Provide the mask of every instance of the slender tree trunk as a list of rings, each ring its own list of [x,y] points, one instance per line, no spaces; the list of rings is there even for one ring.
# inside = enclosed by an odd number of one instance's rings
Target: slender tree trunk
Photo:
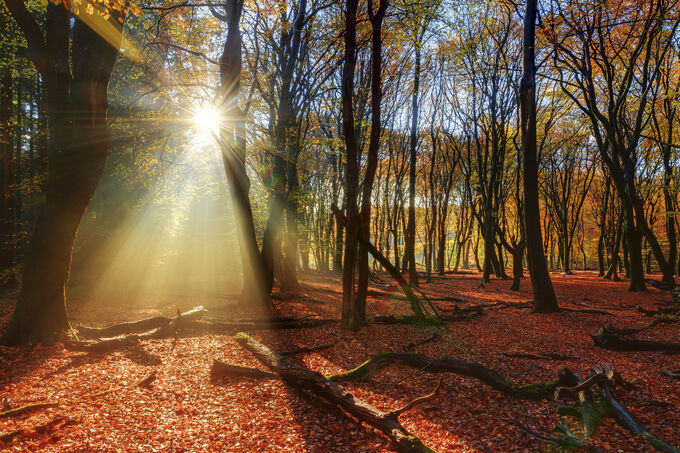
[[[243,2],[239,0],[232,3],[232,9],[228,17],[228,30],[220,62],[220,102],[225,120],[219,132],[218,141],[222,151],[223,163],[229,187],[237,227],[239,248],[242,263],[243,283],[241,302],[257,305],[267,303],[267,293],[265,289],[263,277],[263,267],[257,244],[252,211],[249,197],[250,181],[246,169],[246,131],[242,112],[238,104],[239,97],[242,62],[241,51],[242,43],[240,24]]]
[[[367,162],[362,192],[362,201],[360,213],[360,224],[358,234],[363,236],[365,240],[359,242],[358,257],[359,271],[357,293],[354,310],[355,324],[364,325],[366,321],[366,300],[368,289],[369,272],[368,261],[369,252],[365,244],[370,241],[371,200],[378,161],[378,153],[382,129],[381,124],[382,80],[381,74],[382,64],[382,40],[381,35],[382,23],[387,5],[387,0],[380,0],[378,11],[374,13],[372,0],[369,0],[367,5],[369,18],[372,26],[371,73],[371,127],[367,157]]]
[[[515,246],[512,253],[513,263],[513,281],[509,290],[516,291],[520,290],[521,279],[523,275],[523,264],[522,266],[524,247],[520,246]]]
[[[358,0],[346,0],[345,31],[345,55],[342,76],[343,129],[346,148],[347,171],[346,202],[347,215],[345,248],[343,268],[343,300],[341,324],[343,329],[358,330],[362,327],[362,320],[357,317],[356,307],[355,278],[355,268],[359,230],[357,202],[359,170],[358,165],[353,102],[354,76],[356,64],[356,19]]]
[[[419,94],[421,63],[421,43],[419,38],[415,44],[414,82],[412,96],[412,105],[410,140],[409,193],[408,224],[406,234],[406,248],[405,253],[408,265],[409,279],[409,283],[418,286],[418,281],[416,269],[415,250],[415,235],[416,231],[415,208],[416,177],[417,155],[418,128],[419,106]]]
[[[12,240],[14,224],[13,220],[14,214],[12,207],[12,196],[11,187],[14,176],[13,139],[12,114],[13,95],[12,84],[12,70],[11,65],[5,62],[0,69],[0,157],[1,161],[0,168],[0,270],[9,269],[13,264],[14,259],[12,247]],[[0,12],[0,24],[2,28],[9,27],[9,18],[4,17],[4,13]]]

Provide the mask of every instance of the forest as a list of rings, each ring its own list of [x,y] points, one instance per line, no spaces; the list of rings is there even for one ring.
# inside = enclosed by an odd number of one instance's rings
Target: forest
[[[680,453],[680,215],[680,0],[3,0],[0,4],[0,451],[88,452],[92,451],[497,452],[564,451],[611,452],[656,451]]]

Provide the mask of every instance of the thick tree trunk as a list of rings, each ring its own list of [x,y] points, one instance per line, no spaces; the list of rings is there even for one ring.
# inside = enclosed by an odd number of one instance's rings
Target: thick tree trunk
[[[267,294],[271,293],[273,289],[276,265],[276,260],[281,254],[281,227],[283,219],[284,209],[284,198],[281,187],[274,188],[272,193],[270,193],[270,211],[262,242],[261,257],[263,265],[264,275],[264,289]],[[275,161],[273,175],[282,175],[282,161],[278,166]],[[275,156],[274,161],[282,160]],[[279,166],[279,171],[275,170]]]
[[[343,239],[344,232],[344,228],[337,218],[335,221],[335,246],[333,252],[333,271],[336,273],[342,273],[342,263],[343,253],[342,253],[344,244]]]
[[[70,328],[65,299],[73,246],[80,221],[101,177],[111,140],[107,122],[107,90],[110,76],[119,51],[122,31],[108,42],[87,25],[76,18],[71,42],[70,63],[68,58],[70,27],[68,12],[60,5],[49,4],[47,14],[46,39],[51,42],[54,55],[29,38],[29,47],[37,46],[33,60],[47,81],[48,91],[49,139],[49,165],[45,204],[41,208],[27,253],[21,290],[14,314],[0,342],[9,345],[39,342],[51,342]],[[7,6],[20,23],[26,22],[26,11],[23,2],[9,1]],[[114,12],[108,22],[116,27],[119,16],[123,23],[126,17]],[[96,20],[105,20],[98,15]]]
[[[523,163],[524,211],[524,220],[527,243],[527,256],[534,297],[534,312],[543,313],[555,312],[559,310],[556,297],[546,264],[543,248],[542,235],[540,223],[537,150],[536,135],[535,64],[534,58],[535,47],[535,23],[537,12],[537,0],[527,0],[524,24],[523,56],[524,60],[524,74],[520,82],[520,99]]]

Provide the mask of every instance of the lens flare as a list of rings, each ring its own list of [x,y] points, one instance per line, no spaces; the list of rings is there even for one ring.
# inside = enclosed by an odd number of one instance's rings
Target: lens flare
[[[214,105],[208,104],[199,107],[194,111],[193,118],[193,122],[199,131],[207,133],[218,133],[221,121],[220,116],[220,112]]]

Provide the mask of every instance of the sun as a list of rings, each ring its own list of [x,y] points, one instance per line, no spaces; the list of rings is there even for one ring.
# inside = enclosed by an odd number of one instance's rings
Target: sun
[[[208,133],[216,133],[219,131],[221,119],[220,118],[220,112],[213,104],[206,104],[195,109],[193,115],[193,121],[198,130]]]

